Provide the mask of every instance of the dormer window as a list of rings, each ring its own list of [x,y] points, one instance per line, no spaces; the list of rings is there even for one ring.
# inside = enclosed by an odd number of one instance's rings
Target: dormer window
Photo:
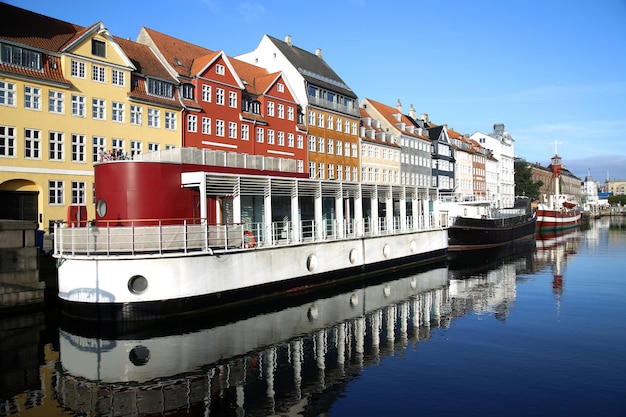
[[[281,93],[285,92],[284,91],[284,84],[280,83],[278,83],[277,86],[277,91]]]
[[[216,74],[219,75],[224,75],[225,73],[225,67],[223,65],[219,64],[217,64],[216,67]]]
[[[169,98],[173,98],[173,84],[149,78],[148,81],[148,93],[154,95]]]
[[[105,42],[93,39],[92,39],[91,43],[92,49],[92,55],[94,55],[100,57],[106,57],[106,53]]]
[[[188,99],[193,100],[194,98],[194,88],[192,84],[183,84],[182,87],[182,94],[184,99]]]
[[[0,62],[18,66],[35,70],[42,70],[42,54],[31,50],[13,46],[4,44],[1,44]]]

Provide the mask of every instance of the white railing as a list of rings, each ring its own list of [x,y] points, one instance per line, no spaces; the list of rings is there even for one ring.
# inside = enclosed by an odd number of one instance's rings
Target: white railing
[[[300,244],[321,241],[367,237],[413,232],[441,227],[431,214],[426,223],[422,217],[416,219],[408,216],[403,224],[398,217],[393,219],[393,228],[387,228],[388,220],[382,217],[376,220],[365,218],[361,222],[351,219],[340,222],[334,219],[324,220],[321,225],[312,220],[297,222],[274,222],[268,225],[262,223],[244,224],[210,225],[198,219],[141,220],[135,220],[103,222],[96,227],[92,222],[83,227],[60,222],[55,224],[53,254],[58,257],[78,255],[83,256],[101,256],[145,254],[210,253],[240,250],[250,250],[261,247]],[[378,228],[371,228],[374,223]]]

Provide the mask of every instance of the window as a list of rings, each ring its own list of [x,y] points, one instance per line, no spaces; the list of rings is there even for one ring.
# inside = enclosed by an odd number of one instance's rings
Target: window
[[[352,181],[358,181],[357,171],[357,167],[355,166],[356,167],[352,167]]]
[[[318,113],[318,127],[324,127],[324,115],[322,113]]]
[[[267,143],[273,145],[275,142],[275,131],[271,129],[268,129],[267,134]]]
[[[42,70],[42,54],[31,50],[5,44],[1,44],[1,49],[0,62],[36,70]]]
[[[343,176],[343,167],[341,165],[337,165],[336,173],[336,177],[338,180],[342,180]]]
[[[64,161],[64,134],[60,132],[49,132],[49,160],[54,161]]]
[[[49,180],[48,193],[49,191],[49,205],[64,205],[64,200],[63,181],[53,180]]]
[[[160,126],[160,113],[158,109],[152,108],[148,108],[148,126],[150,127],[159,128]]]
[[[350,181],[351,179],[350,170],[350,166],[345,166],[345,179],[346,181]]]
[[[123,123],[124,121],[124,103],[117,102],[113,102],[112,105],[112,121],[116,122],[120,122]]]
[[[125,152],[124,147],[124,139],[116,138],[112,138],[112,149],[111,149],[114,156],[112,157],[122,159]]]
[[[249,141],[249,126],[244,124],[242,124],[241,127],[241,140]]]
[[[207,135],[211,134],[211,118],[205,117],[203,117],[202,120],[202,134],[207,134]]]
[[[175,112],[167,111],[165,113],[165,128],[169,130],[176,130],[177,119],[177,115]]]
[[[336,121],[336,130],[339,132],[343,131],[342,130],[342,119],[338,117]]]
[[[334,119],[331,115],[328,115],[327,118],[327,129],[333,129]]]
[[[274,116],[274,102],[268,101],[267,106],[267,115],[270,116]]]
[[[284,105],[282,104],[278,104],[277,107],[277,117],[281,119],[284,119],[285,116],[284,111]]]
[[[316,140],[315,136],[309,135],[308,137],[308,141],[309,147],[308,145],[308,150],[313,152],[316,151]]]
[[[40,153],[41,147],[41,131],[33,129],[26,128],[24,132],[24,157],[27,159],[40,159],[41,157]]]
[[[72,162],[85,162],[86,158],[85,157],[86,147],[85,136],[78,134],[72,134],[71,144],[72,148]]]
[[[85,79],[86,75],[86,67],[84,62],[77,61],[72,59],[71,64],[71,76],[75,78],[80,78]]]
[[[320,153],[324,153],[324,138],[320,137],[318,139],[318,152]]]
[[[256,141],[259,143],[263,143],[264,141],[264,132],[263,128],[259,127],[257,127],[256,132]]]
[[[293,148],[295,144],[294,142],[295,138],[295,135],[292,133],[288,133],[288,139],[287,143],[288,147],[289,147]]]
[[[299,173],[303,173],[304,171],[304,161],[302,160],[297,160],[297,172]]]
[[[356,122],[352,122],[351,134],[354,135],[358,134],[357,133],[357,124]]]
[[[282,83],[277,83],[277,91],[281,93],[285,92],[284,91],[284,84]]]
[[[113,85],[122,86],[126,85],[125,84],[125,74],[124,72],[117,69],[112,69],[112,79],[111,81]]]
[[[352,149],[352,157],[356,158],[357,156],[357,145],[355,144],[353,144],[351,145]]]
[[[308,122],[310,126],[315,126],[315,113],[313,111],[309,111],[308,116]]]
[[[320,163],[322,162],[318,163],[318,170],[317,168],[318,174],[320,179],[324,179],[324,163]]]
[[[315,162],[309,162],[309,177],[311,178],[315,178]]]
[[[93,64],[92,67],[92,81],[94,81],[104,83],[105,81],[105,68],[101,66]]]
[[[159,80],[148,78],[148,93],[150,94],[168,98],[173,98],[173,86],[171,83],[167,83]]]
[[[207,102],[211,102],[211,86],[209,85],[204,84],[203,86],[202,84],[202,101]]]
[[[49,90],[49,112],[62,114],[64,111],[64,93],[56,91]]]
[[[41,89],[36,87],[26,86],[25,85],[24,90],[25,97],[24,98],[24,106],[26,109],[39,110],[41,109]]]
[[[137,105],[132,105],[131,103],[130,110],[130,123],[134,125],[139,125],[139,127],[142,123],[142,107]]]
[[[278,145],[280,146],[284,146],[285,144],[285,136],[284,132],[280,131],[278,133]]]
[[[71,204],[80,205],[84,205],[86,201],[85,197],[86,189],[85,182],[79,181],[71,181],[71,187],[72,199]]]
[[[15,106],[15,84],[3,81],[0,81],[0,105],[9,106]]]
[[[130,147],[131,157],[142,153],[142,142],[137,140],[131,140],[130,145]]]
[[[86,104],[85,97],[83,96],[76,95],[72,95],[71,99],[72,101],[72,115],[74,116],[81,117],[85,117],[86,113]]]
[[[106,52],[105,43],[101,41],[94,39],[93,38],[91,42],[92,50],[92,55],[98,56],[101,57],[106,57]]]
[[[218,88],[216,88],[216,104],[220,105],[224,105],[224,89]]]
[[[157,143],[148,142],[148,151],[151,152],[159,151],[160,147],[161,146]]]
[[[16,146],[15,128],[8,126],[0,126],[0,157],[16,157],[15,151],[16,152],[15,146]]]
[[[229,138],[237,139],[237,123],[235,122],[229,122]]]
[[[225,67],[223,65],[219,64],[217,64],[216,67],[216,74],[221,75],[225,75]]]
[[[224,128],[225,130],[225,124],[223,120],[218,120],[220,119],[216,120],[216,135],[222,137],[224,137],[225,133]]]
[[[194,88],[192,84],[183,84],[182,87],[182,95],[184,99],[194,100]]]
[[[105,120],[105,106],[106,104],[105,100],[101,99],[93,98],[92,101],[92,117],[95,119],[101,120]]]
[[[331,155],[334,153],[334,143],[333,139],[328,139],[327,142],[327,152],[330,156]]]
[[[350,130],[350,124],[349,120],[345,120],[344,125],[344,133],[348,133]]]
[[[336,148],[336,154],[339,156],[341,156],[343,151],[343,146],[341,141],[339,140],[337,140],[335,150]]]
[[[294,119],[294,108],[290,106],[287,109],[287,114],[288,120],[293,121]]]
[[[303,143],[304,138],[303,135],[298,135],[297,138],[297,148],[299,149],[303,149],[304,144]]]
[[[197,116],[193,115],[188,115],[187,120],[187,131],[192,132],[196,132],[197,130]]]
[[[350,155],[350,144],[349,142],[345,142],[344,145],[344,153],[346,157],[349,157]]]
[[[237,108],[237,94],[238,93],[230,91],[232,92],[229,92],[229,107],[233,108]]]
[[[92,139],[92,162],[100,162],[104,160],[104,155],[106,148],[106,138],[98,136],[94,136]]]

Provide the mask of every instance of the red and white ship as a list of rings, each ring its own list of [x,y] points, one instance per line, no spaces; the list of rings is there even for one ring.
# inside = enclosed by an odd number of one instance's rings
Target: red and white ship
[[[140,160],[123,160],[99,163],[94,166],[96,217],[94,221],[71,221],[56,226],[53,254],[57,258],[59,294],[62,311],[70,316],[117,320],[134,320],[214,308],[224,303],[241,303],[349,279],[358,279],[370,274],[446,258],[448,237],[444,222],[436,208],[437,190],[387,184],[381,185],[313,179],[289,166],[289,160],[189,148],[174,149],[140,155]]]
[[[560,194],[560,185],[559,180],[563,167],[560,157],[556,153],[551,159],[551,166],[553,174],[555,191],[554,195],[550,197],[549,204],[539,204],[536,213],[536,230],[557,230],[570,228],[579,226],[581,221],[581,211],[577,204],[567,201],[567,196]]]

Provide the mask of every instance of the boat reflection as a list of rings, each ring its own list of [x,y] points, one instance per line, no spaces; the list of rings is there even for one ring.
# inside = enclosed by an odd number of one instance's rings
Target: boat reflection
[[[577,253],[582,241],[582,232],[578,229],[569,229],[569,230],[547,233],[536,233],[535,238],[537,247],[536,262],[537,269],[548,267],[552,268],[553,278],[552,286],[553,292],[557,298],[557,308],[560,304],[560,300],[563,290],[563,272],[570,257]]]
[[[451,284],[448,266],[443,265],[405,275],[395,275],[392,280],[372,283],[365,287],[344,289],[326,297],[301,297],[274,311],[252,312],[231,321],[216,322],[200,317],[184,327],[161,325],[132,329],[112,329],[100,323],[88,329],[75,329],[70,322],[60,326],[59,359],[56,394],[62,406],[76,413],[116,415],[145,415],[186,413],[196,415],[317,415],[327,411],[349,381],[359,375],[364,367],[378,364],[383,357],[399,355],[419,342],[428,340],[437,328],[447,328],[452,320],[474,310],[484,314],[491,312],[497,316],[499,306],[513,302],[515,297],[515,279],[517,266],[511,261],[501,263],[483,279],[469,279]]]

